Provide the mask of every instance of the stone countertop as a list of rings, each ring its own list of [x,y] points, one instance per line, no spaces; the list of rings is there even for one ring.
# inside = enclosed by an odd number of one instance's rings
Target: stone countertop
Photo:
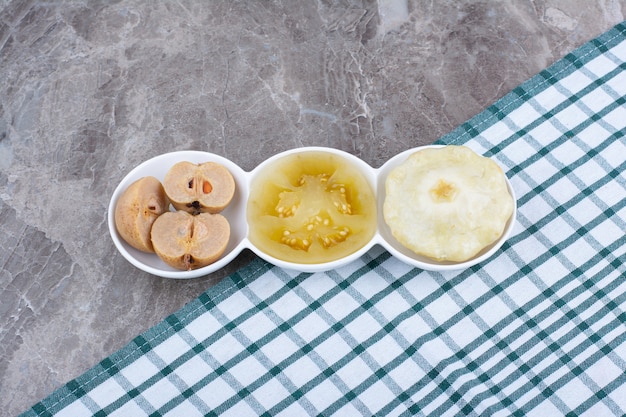
[[[145,2],[0,0],[0,333],[0,416],[17,414],[100,361],[252,259],[254,255],[246,250],[224,269],[205,277],[184,281],[157,278],[134,268],[117,252],[107,230],[107,204],[117,184],[136,165],[159,154],[179,150],[201,150],[227,157],[247,171],[278,152],[301,146],[329,146],[348,151],[376,167],[404,149],[431,143],[575,48],[624,20],[626,1],[609,0],[450,1],[302,1],[298,2],[198,1]]]

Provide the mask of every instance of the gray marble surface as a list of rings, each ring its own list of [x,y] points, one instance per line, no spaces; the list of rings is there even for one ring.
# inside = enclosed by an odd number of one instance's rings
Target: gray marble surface
[[[626,1],[601,0],[437,1],[376,0],[254,1],[54,1],[0,0],[0,395],[0,416],[15,415],[101,360],[253,258],[246,250],[224,270],[186,282],[159,278],[137,270],[117,253],[106,227],[107,204],[114,189],[127,172],[148,158],[167,152],[192,149],[224,155],[248,171],[277,152],[307,145],[331,146],[350,152],[376,167],[402,150],[435,141],[547,66],[624,19]]]

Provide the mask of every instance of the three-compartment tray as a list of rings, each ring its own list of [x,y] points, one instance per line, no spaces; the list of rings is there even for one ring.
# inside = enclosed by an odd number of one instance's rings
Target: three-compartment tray
[[[513,213],[509,219],[500,238],[469,260],[461,262],[439,262],[416,254],[399,243],[393,236],[383,217],[383,204],[385,196],[385,179],[394,168],[401,164],[412,154],[422,149],[441,146],[440,144],[409,149],[393,157],[379,168],[373,168],[358,157],[343,151],[332,148],[320,147],[308,147],[292,149],[275,155],[248,172],[227,158],[211,153],[199,151],[181,151],[164,154],[145,161],[128,173],[115,189],[108,208],[108,221],[110,234],[118,250],[131,264],[148,273],[165,278],[186,279],[200,277],[218,270],[228,264],[242,251],[247,248],[263,259],[282,268],[306,272],[315,272],[328,270],[340,267],[360,257],[375,245],[380,245],[394,256],[408,264],[425,270],[438,271],[466,269],[491,257],[509,237],[514,225],[517,211],[515,194],[509,180],[505,176],[509,192],[513,198],[514,204]],[[326,153],[344,159],[362,173],[373,190],[377,204],[377,226],[373,237],[366,243],[354,252],[337,260],[320,263],[294,263],[275,258],[253,244],[249,238],[250,229],[246,213],[251,181],[262,171],[279,159],[289,155],[308,152]],[[117,200],[130,184],[144,176],[153,176],[162,182],[169,168],[181,161],[188,161],[193,163],[214,162],[222,164],[231,172],[236,184],[235,194],[232,201],[222,213],[228,219],[231,229],[231,236],[224,254],[215,262],[207,266],[193,270],[185,271],[177,270],[167,265],[155,253],[144,253],[132,247],[121,238],[116,228],[114,216]]]

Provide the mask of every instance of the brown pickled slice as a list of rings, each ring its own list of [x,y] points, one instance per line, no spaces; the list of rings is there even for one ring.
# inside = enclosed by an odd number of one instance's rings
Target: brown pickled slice
[[[226,218],[220,214],[201,213],[195,216],[183,211],[163,213],[154,223],[151,234],[152,244],[157,255],[167,264],[179,270],[190,270],[200,268],[211,264],[219,259],[226,249],[230,235],[230,226]]]
[[[187,161],[183,161],[176,164],[166,173],[163,184],[166,193],[174,206],[177,210],[183,210],[193,214],[204,213],[219,213],[231,202],[235,191],[235,181],[228,169],[219,163],[211,162],[196,164]]]
[[[159,180],[152,176],[148,176],[139,179],[130,185],[123,193],[118,200],[115,209],[114,217],[116,228],[123,240],[133,247],[144,252],[150,253],[154,252],[150,236],[151,229],[154,222],[160,215],[169,209],[169,200]]]

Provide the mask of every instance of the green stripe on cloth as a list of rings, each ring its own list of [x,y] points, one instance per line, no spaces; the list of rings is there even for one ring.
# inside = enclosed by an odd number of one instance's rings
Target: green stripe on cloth
[[[442,144],[463,144],[497,161],[509,177],[518,198],[518,216],[512,236],[492,259],[463,271],[429,272],[409,267],[378,246],[349,265],[324,273],[300,273],[280,269],[258,259],[229,277],[89,370],[25,412],[23,416],[277,416],[324,415],[356,416],[467,415],[513,416],[578,415],[626,415],[626,70],[626,26],[622,24],[577,49],[438,141]]]

